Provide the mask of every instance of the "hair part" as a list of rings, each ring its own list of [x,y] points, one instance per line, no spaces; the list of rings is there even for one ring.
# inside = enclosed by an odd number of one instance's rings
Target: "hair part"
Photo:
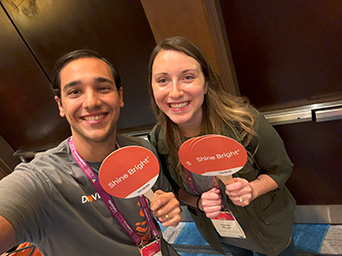
[[[116,68],[106,59],[100,56],[97,52],[87,49],[79,49],[81,50],[76,50],[68,53],[63,56],[56,62],[53,73],[51,85],[52,89],[53,90],[55,95],[60,99],[61,99],[61,83],[60,74],[62,69],[68,64],[73,61],[83,58],[94,58],[99,59],[105,62],[110,68],[118,91],[121,86],[122,88],[121,80],[120,76]]]

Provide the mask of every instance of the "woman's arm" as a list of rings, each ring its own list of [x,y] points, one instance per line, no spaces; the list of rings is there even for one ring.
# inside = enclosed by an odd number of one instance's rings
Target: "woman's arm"
[[[179,199],[183,201],[183,202],[196,208],[198,207],[198,209],[204,212],[208,218],[213,218],[217,217],[220,213],[222,206],[222,201],[221,197],[220,190],[216,188],[212,188],[212,189],[208,191],[203,193],[199,196],[194,196],[187,193],[182,189],[179,190],[178,195]]]
[[[187,193],[182,189],[179,189],[178,194],[178,198],[183,202],[188,205],[192,206],[196,208],[197,206],[197,202],[198,196],[194,196]]]
[[[293,165],[287,154],[283,141],[277,132],[267,120],[259,113],[255,121],[254,129],[258,133],[259,138],[253,142],[253,148],[256,148],[256,152],[252,152],[254,160],[261,170],[261,174],[256,179],[249,182],[245,179],[241,178],[234,178],[234,183],[226,186],[226,193],[235,205],[244,206],[248,205],[253,200],[260,196],[278,188],[282,189],[282,188],[291,174]]]
[[[261,174],[254,181],[249,182],[245,179],[241,178],[234,178],[235,182],[226,186],[226,193],[234,204],[240,206],[245,206],[249,205],[251,201],[260,196],[278,188],[278,184],[269,176],[266,174]]]

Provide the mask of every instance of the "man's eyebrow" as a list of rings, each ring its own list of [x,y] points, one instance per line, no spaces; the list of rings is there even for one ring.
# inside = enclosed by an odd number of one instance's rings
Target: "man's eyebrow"
[[[67,91],[68,89],[68,88],[81,84],[81,81],[77,80],[73,81],[72,81],[65,84],[63,88],[63,91]]]
[[[112,80],[104,77],[97,77],[93,80],[95,80],[95,82],[100,83],[107,82],[108,83],[115,84]]]
[[[63,91],[67,91],[70,87],[76,86],[81,84],[83,83],[79,80],[74,80],[76,81],[72,81],[65,84],[63,88]],[[94,77],[94,82],[97,83],[102,83],[106,82],[114,85],[116,84],[110,79],[103,77],[96,77],[95,79]]]

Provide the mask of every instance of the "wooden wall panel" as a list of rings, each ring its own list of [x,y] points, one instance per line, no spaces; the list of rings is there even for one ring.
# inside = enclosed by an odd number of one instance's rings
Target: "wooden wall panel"
[[[19,158],[15,158],[13,155],[14,151],[8,144],[1,135],[0,138],[0,180],[12,171],[16,165],[20,163],[20,162]]]
[[[47,1],[43,0],[25,1],[3,0],[2,4],[9,17],[1,13],[2,23],[6,22],[6,30],[1,29],[0,44],[6,56],[0,60],[2,65],[1,76],[6,77],[1,82],[1,106],[0,115],[9,122],[7,126],[1,128],[1,134],[11,145],[15,150],[22,149],[43,148],[69,134],[69,129],[65,120],[59,117],[56,104],[53,99],[53,95],[49,90],[49,81],[56,60],[65,53],[76,49],[87,48],[98,51],[118,68],[121,75],[124,87],[124,97],[125,103],[119,123],[118,130],[124,132],[154,126],[155,120],[150,105],[145,86],[148,61],[150,53],[155,45],[155,41],[150,28],[140,1],[113,0],[109,1],[77,0],[73,1],[65,0]],[[14,24],[9,23],[10,18]]]
[[[0,126],[0,134],[14,150],[28,150],[47,147],[55,144],[69,134],[69,129],[64,120],[59,117],[56,104],[53,99],[53,94],[50,89],[49,81],[35,60],[6,15],[3,9],[0,7],[0,51],[2,55],[0,59],[0,118],[2,122]]]
[[[262,0],[258,1],[220,0],[221,6],[241,94],[246,96],[262,111],[272,110],[276,112],[283,108],[296,107],[318,103],[338,100],[342,100],[342,19],[342,2],[337,0],[272,1]],[[341,141],[342,120],[317,123],[311,122],[282,125],[275,126],[285,143],[290,157],[294,163],[294,172],[287,183],[299,205],[325,205],[342,204],[341,173],[342,169],[341,152]]]
[[[342,120],[319,123],[308,122],[303,123],[275,126],[285,143],[288,152],[295,165],[294,171],[287,184],[289,188],[293,193],[299,205],[331,205],[338,204],[342,205],[342,178],[341,174],[342,168],[341,148],[342,142],[342,136],[340,136],[342,128]]]
[[[255,1],[227,0],[220,0],[222,10],[241,94],[249,97],[256,106],[265,110],[270,110],[280,107],[291,107],[297,104],[301,105],[338,99],[342,99],[342,36],[342,1],[336,0],[273,1],[263,0]]]

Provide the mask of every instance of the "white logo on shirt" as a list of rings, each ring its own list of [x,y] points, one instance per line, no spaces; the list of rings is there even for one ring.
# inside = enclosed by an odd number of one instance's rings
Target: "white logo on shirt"
[[[87,195],[82,196],[82,204],[89,203],[90,203],[99,199],[101,199],[100,195],[99,195],[97,191],[95,194],[90,194],[92,195],[86,196]]]

